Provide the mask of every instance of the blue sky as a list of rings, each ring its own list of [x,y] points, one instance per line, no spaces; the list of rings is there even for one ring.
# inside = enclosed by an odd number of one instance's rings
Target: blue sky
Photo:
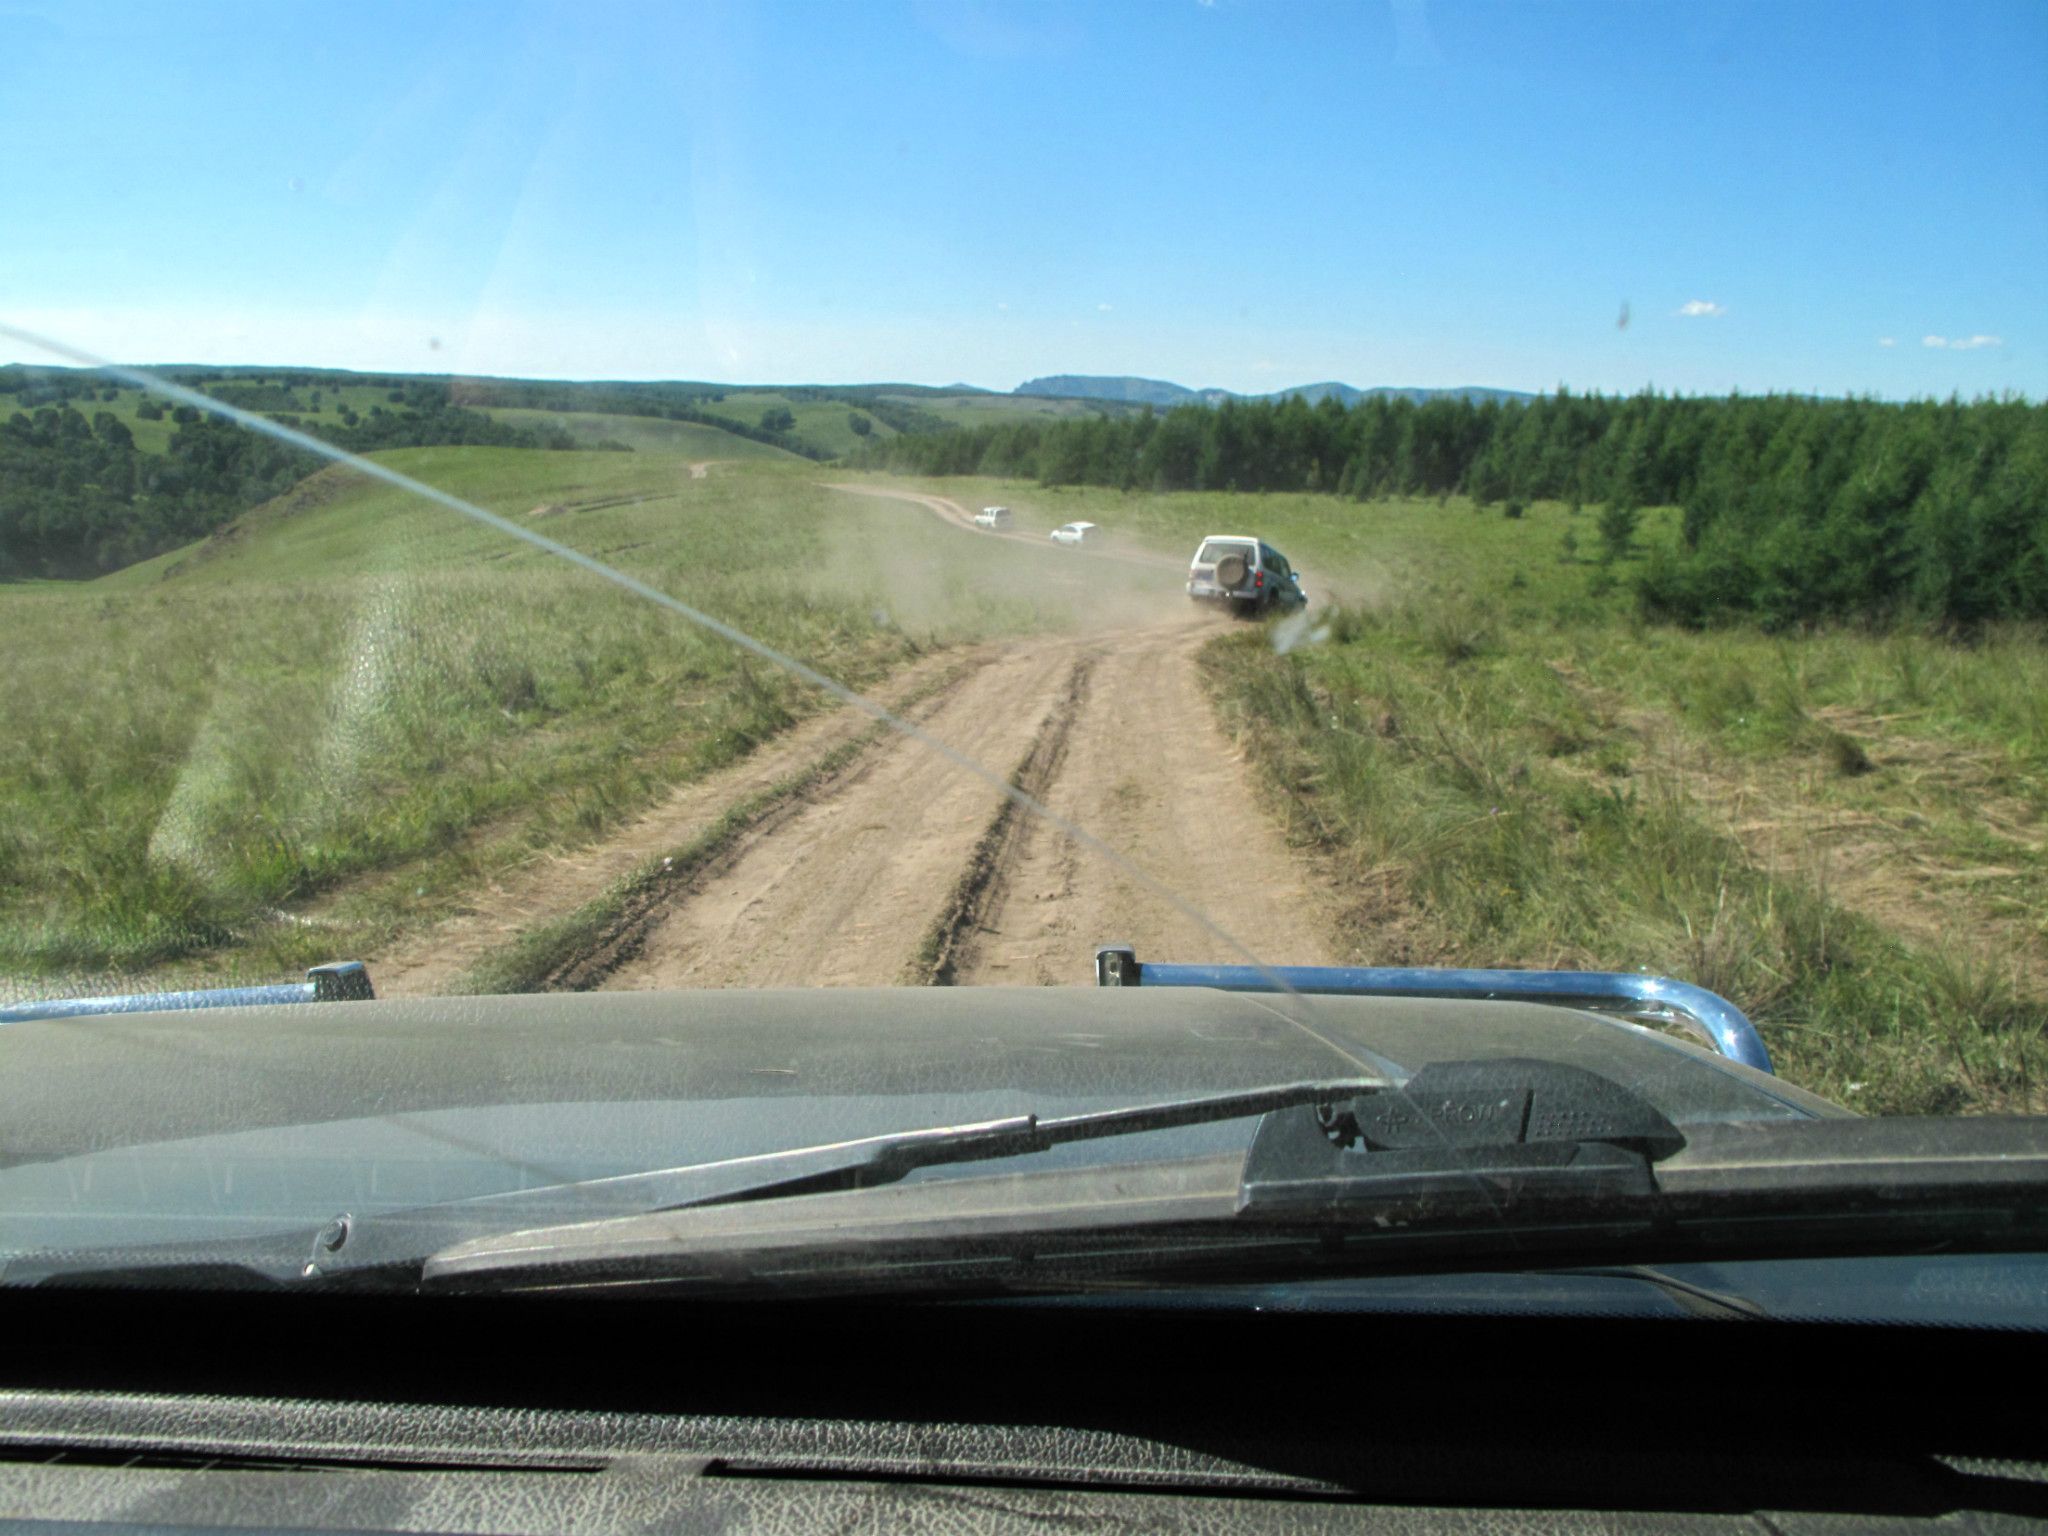
[[[999,388],[1048,372],[1134,373],[1251,391],[1302,382],[1626,389],[2048,394],[2048,3],[1552,3],[966,0],[730,4],[0,3],[0,320],[127,361],[268,362],[517,375],[970,383]],[[0,338],[0,359],[42,360]]]

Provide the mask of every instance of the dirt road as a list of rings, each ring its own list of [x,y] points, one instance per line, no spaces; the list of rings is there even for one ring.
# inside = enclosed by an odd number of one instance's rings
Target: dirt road
[[[694,784],[600,849],[527,872],[484,898],[447,939],[425,934],[413,953],[370,962],[381,993],[435,991],[453,982],[481,949],[586,900],[618,873],[684,842],[734,805],[837,747],[843,763],[759,814],[715,856],[608,938],[602,962],[565,972],[562,985],[628,988],[903,984],[1088,984],[1097,943],[1128,940],[1144,955],[1194,962],[1244,958],[1189,907],[1270,963],[1325,964],[1335,959],[1324,906],[1259,804],[1239,756],[1215,722],[1194,659],[1219,622],[1166,604],[1109,618],[1094,632],[1019,639],[932,661],[892,690],[921,730],[1011,782],[1116,851],[1142,876],[1076,841],[929,745],[892,733],[863,733],[870,722],[853,709],[808,722],[718,778]],[[970,514],[942,497],[902,497],[971,529]]]

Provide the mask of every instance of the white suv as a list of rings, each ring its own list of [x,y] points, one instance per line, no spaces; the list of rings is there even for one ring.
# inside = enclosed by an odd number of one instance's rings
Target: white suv
[[[1279,551],[1253,536],[1212,536],[1204,540],[1192,560],[1186,591],[1196,603],[1228,603],[1234,611],[1255,614],[1302,607],[1308,602],[1299,577]]]
[[[980,527],[995,530],[1007,529],[1013,526],[1012,514],[1007,507],[997,506],[983,507],[973,518],[974,523]]]

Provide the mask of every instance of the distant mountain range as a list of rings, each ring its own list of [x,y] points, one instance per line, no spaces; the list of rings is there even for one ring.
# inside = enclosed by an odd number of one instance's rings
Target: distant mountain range
[[[1014,395],[1099,400],[1167,407],[1183,404],[1215,405],[1226,399],[1251,400],[1299,396],[1313,404],[1332,396],[1348,407],[1364,399],[1379,396],[1400,397],[1418,402],[1443,395],[1470,400],[1526,401],[1535,397],[1527,392],[1477,386],[1441,388],[1390,387],[1360,388],[1336,381],[1317,382],[1253,396],[1216,388],[1193,389],[1166,381],[1126,376],[1093,376],[1061,375],[1033,379],[1017,386]]]

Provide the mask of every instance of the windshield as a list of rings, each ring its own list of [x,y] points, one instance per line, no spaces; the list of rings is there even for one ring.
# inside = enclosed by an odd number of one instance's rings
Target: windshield
[[[1015,1116],[1068,1117],[1294,1083],[1404,1085],[1431,1063],[1536,1057],[1597,1073],[1677,1125],[1855,1115],[1952,1123],[2048,1111],[2048,214],[2048,13],[2031,4],[1521,8],[1480,2],[1077,4],[386,7],[334,14],[215,1],[174,13],[31,1],[0,14],[0,208],[0,614],[8,673],[0,774],[0,1228],[32,1212],[107,1245],[272,1230]],[[1243,1154],[1294,1102],[1243,1119],[1027,1150],[1029,1172]],[[48,1017],[51,1001],[261,987],[198,1013]]]

